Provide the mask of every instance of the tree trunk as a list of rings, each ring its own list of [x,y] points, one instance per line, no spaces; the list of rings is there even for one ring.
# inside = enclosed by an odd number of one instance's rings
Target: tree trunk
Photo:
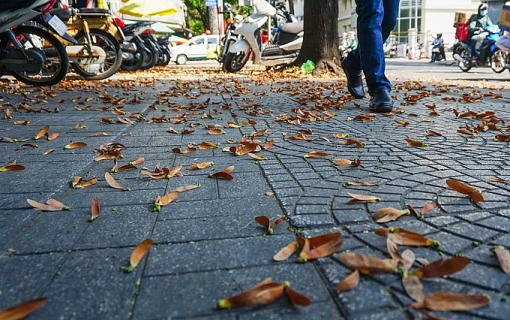
[[[325,68],[337,74],[341,74],[339,45],[338,36],[338,17],[339,9],[337,0],[304,0],[304,36],[301,50],[294,64],[299,66],[308,60],[313,61],[316,65],[312,75],[320,75]]]
[[[213,34],[220,34],[219,30],[218,15],[218,7],[216,6],[209,6],[208,8],[207,6],[208,16],[208,28],[211,32]]]

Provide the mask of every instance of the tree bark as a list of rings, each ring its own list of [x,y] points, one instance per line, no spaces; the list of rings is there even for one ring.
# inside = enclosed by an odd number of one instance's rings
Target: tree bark
[[[218,7],[216,6],[209,6],[211,7],[207,7],[208,15],[208,28],[211,32],[213,34],[220,34],[219,30],[218,15]]]
[[[290,14],[294,14],[294,0],[288,0],[289,6],[289,12]]]
[[[337,74],[342,74],[340,66],[340,56],[338,36],[338,17],[339,9],[337,0],[304,0],[304,35],[302,47],[298,56],[293,64],[299,66],[308,60],[315,62],[315,68],[312,75],[320,75],[325,68]]]

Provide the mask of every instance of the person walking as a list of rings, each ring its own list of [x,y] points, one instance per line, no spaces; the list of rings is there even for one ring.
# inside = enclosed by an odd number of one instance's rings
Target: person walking
[[[397,20],[400,0],[356,0],[358,47],[352,51],[342,60],[341,65],[347,77],[347,86],[351,95],[358,99],[364,98],[364,87],[363,89],[362,73],[364,74],[370,97],[369,110],[376,112],[390,112],[393,107],[393,101],[390,95],[391,89],[391,84],[385,75],[385,59],[383,45],[389,36],[396,24]]]

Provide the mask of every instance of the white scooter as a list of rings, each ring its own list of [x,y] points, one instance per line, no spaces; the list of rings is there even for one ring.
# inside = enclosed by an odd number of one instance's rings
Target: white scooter
[[[297,22],[293,16],[287,12],[283,3],[279,3],[274,7],[266,1],[262,0],[254,0],[255,13],[253,13],[242,22],[242,24],[235,29],[234,33],[238,35],[238,39],[230,48],[223,61],[223,69],[229,72],[234,73],[242,69],[253,54],[253,63],[275,68],[284,65],[291,64],[297,57],[301,48],[304,33],[302,22]],[[261,29],[270,17],[275,17],[278,9],[286,20],[286,23],[276,29],[272,38],[266,46],[262,42]]]

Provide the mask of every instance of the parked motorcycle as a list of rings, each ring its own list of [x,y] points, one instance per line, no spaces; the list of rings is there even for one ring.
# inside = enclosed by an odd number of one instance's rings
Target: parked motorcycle
[[[0,76],[8,72],[18,80],[30,85],[54,85],[64,78],[68,70],[69,61],[64,47],[56,37],[49,32],[37,26],[20,25],[36,17],[46,24],[51,31],[63,36],[66,32],[66,27],[58,17],[52,16],[48,13],[54,5],[57,0],[21,0],[8,2],[4,1],[0,5]]]
[[[220,41],[220,44],[218,50],[217,60],[221,65],[224,59],[230,48],[237,40],[237,35],[234,33],[236,28],[241,25],[243,20],[243,16],[238,14],[234,16],[232,10],[233,12],[233,7],[228,3],[224,3],[225,9],[229,16],[227,19],[227,23],[225,35]]]
[[[78,41],[78,45],[67,45],[66,48],[72,67],[76,73],[89,80],[101,80],[109,77],[119,70],[122,60],[122,54],[119,43],[125,39],[124,35],[122,31],[110,14],[109,10],[94,8],[84,8],[76,9],[70,8],[62,8],[54,9],[50,12],[57,16],[66,23],[69,33]]]
[[[156,38],[158,47],[159,47],[160,51],[160,56],[158,62],[155,64],[158,66],[165,66],[169,64],[170,60],[170,56],[169,43],[168,41],[169,37],[167,36],[160,36]]]
[[[253,5],[257,11],[244,20],[240,26],[236,28],[235,33],[238,37],[237,41],[231,45],[227,53],[224,58],[223,65],[224,70],[234,73],[242,69],[253,54],[253,64],[258,64],[274,68],[290,64],[296,59],[300,51],[303,39],[303,22],[296,22],[292,15],[286,9],[284,3],[279,3],[274,7],[266,1],[262,0],[254,0]],[[275,17],[278,11],[280,15],[286,19],[286,23],[282,25],[269,42],[267,46],[263,45],[261,34],[261,29],[270,17]]]
[[[463,72],[467,72],[474,66],[490,66],[494,72],[499,73],[503,72],[505,69],[505,56],[503,51],[495,44],[499,37],[500,30],[497,25],[492,25],[484,28],[486,36],[482,43],[482,45],[478,55],[476,61],[472,61],[471,45],[470,47],[469,39],[464,42],[458,41],[453,48],[453,58],[459,61],[458,63],[459,67]]]
[[[147,27],[151,22],[141,21],[132,24],[126,25],[122,28],[127,40],[121,45],[123,58],[121,68],[126,71],[133,71],[139,69],[148,69],[152,67],[157,63],[159,55],[158,49],[151,39],[144,33],[151,28]]]

